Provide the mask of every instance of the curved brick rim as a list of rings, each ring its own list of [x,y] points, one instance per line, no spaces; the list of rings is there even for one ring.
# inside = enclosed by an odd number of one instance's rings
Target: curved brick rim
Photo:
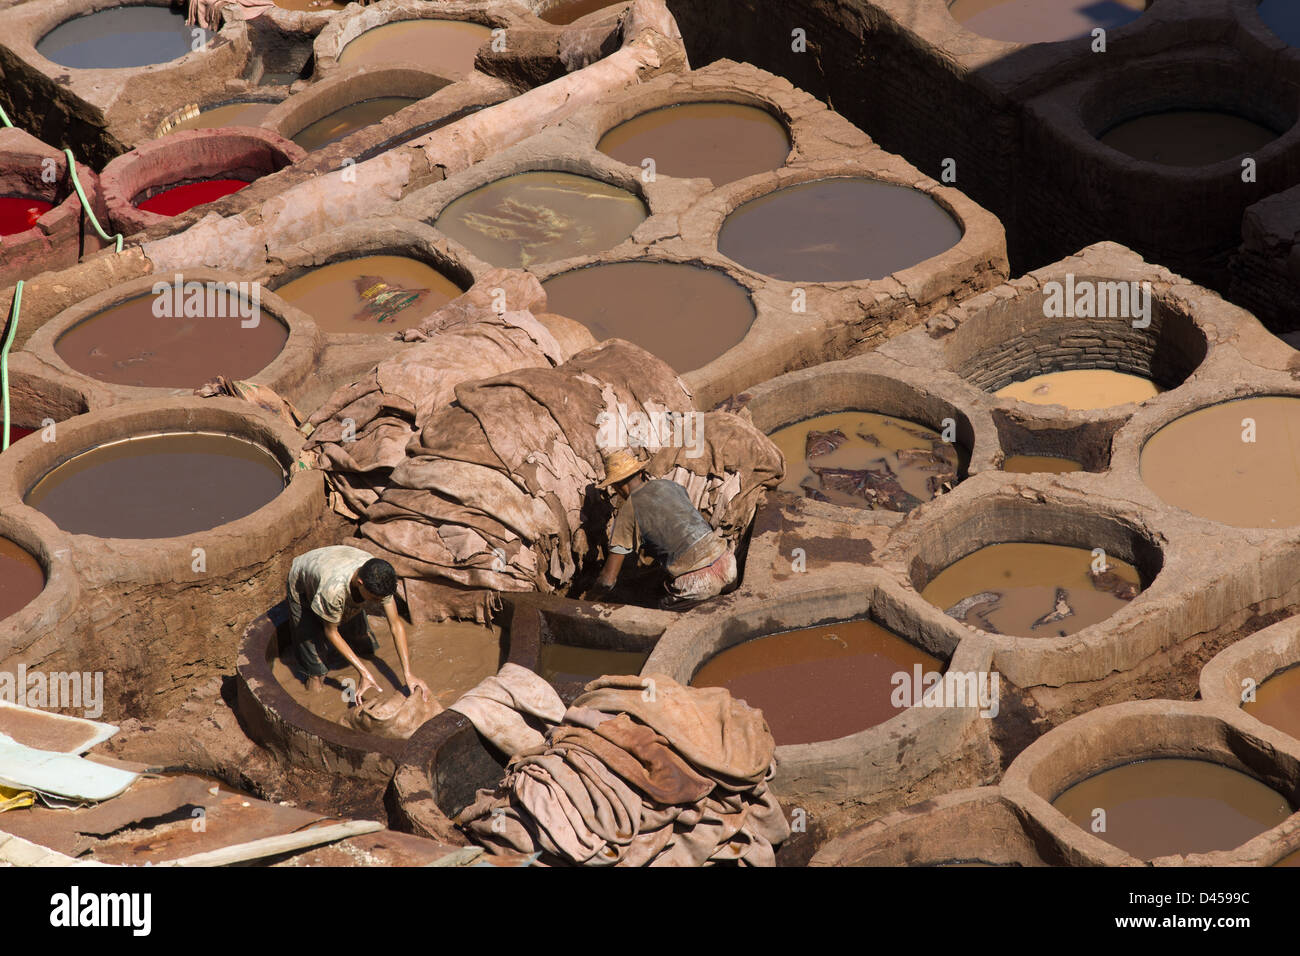
[[[257,127],[228,127],[224,128],[179,131],[142,145],[110,162],[103,171],[101,181],[110,216],[116,228],[127,235],[168,221],[171,217],[141,210],[136,204],[171,186],[213,178],[256,179],[285,168],[304,159],[307,154],[300,147],[269,129]]]
[[[1199,686],[1202,700],[1219,707],[1238,711],[1240,724],[1265,739],[1276,737],[1286,741],[1294,741],[1290,734],[1260,720],[1242,708],[1243,694],[1248,682],[1256,689],[1271,678],[1300,663],[1300,617],[1289,617],[1231,645],[1212,658],[1201,670]]]
[[[171,134],[177,124],[213,109],[224,106],[240,104],[265,103],[277,104],[283,101],[283,96],[268,94],[253,86],[245,93],[232,96],[229,92],[215,94],[202,101],[197,101],[172,112],[159,123],[152,134],[157,139]],[[263,127],[261,123],[253,127],[242,127],[257,129]]]
[[[0,619],[0,666],[12,672],[18,663],[56,653],[65,642],[74,643],[84,632],[83,616],[80,612],[80,587],[74,568],[68,536],[48,522],[45,527],[37,527],[16,513],[0,513],[0,537],[20,546],[38,561],[46,577],[45,587],[32,601],[12,615]],[[4,464],[25,452],[23,442],[40,442],[38,433],[16,443],[5,454]]]
[[[26,346],[14,359],[18,374],[28,390],[39,393],[45,390],[45,383],[75,391],[87,409],[94,410],[125,401],[189,394],[203,383],[198,381],[190,388],[177,389],[128,386],[106,383],[74,370],[57,353],[56,344],[63,334],[78,324],[115,305],[137,296],[150,294],[156,283],[174,283],[175,275],[154,274],[119,284],[64,311],[33,333]],[[321,347],[319,330],[310,318],[263,288],[260,294],[261,321],[277,321],[288,328],[288,337],[281,352],[251,379],[285,393],[304,383],[314,373]],[[236,283],[244,280],[239,276],[207,269],[192,269],[181,273],[183,281]]]
[[[83,251],[92,253],[102,245],[87,223],[83,234],[81,205],[67,173],[67,160],[64,153],[15,128],[2,128],[0,132],[0,195],[21,195],[53,203],[55,207],[42,215],[30,229],[0,237],[0,284],[77,263]],[[102,218],[106,212],[97,175],[89,167],[77,162],[78,178],[96,214]],[[47,160],[52,162],[56,174],[53,182],[45,182],[44,171]]]
[[[591,26],[604,21],[620,17],[629,6],[628,0],[612,0],[611,5],[594,11],[575,20],[571,24],[559,25],[542,22],[548,26],[566,29],[579,25],[586,26]],[[552,8],[564,5],[569,0],[526,0],[539,19]]]
[[[1092,865],[1141,865],[1145,863],[1070,822],[1050,802],[1071,786],[1099,772],[1139,760],[1162,757],[1177,757],[1206,760],[1246,773],[1274,789],[1296,805],[1300,800],[1300,741],[1264,739],[1243,722],[1238,710],[1205,702],[1150,700],[1115,704],[1069,720],[1034,742],[1013,761],[999,787],[1004,797],[1078,859]],[[1300,822],[1295,815],[1237,848],[1209,853],[1165,856],[1149,861],[1156,866],[1248,865],[1275,861],[1300,831]]]
[[[953,862],[979,862],[1002,866],[1061,866],[1081,862],[1049,834],[1019,812],[1001,794],[997,787],[992,786],[947,793],[837,835],[818,848],[808,865],[814,867],[930,866]]]
[[[808,586],[778,598],[748,598],[739,592],[683,615],[682,621],[667,628],[641,673],[663,673],[686,685],[703,662],[729,647],[756,638],[792,629],[867,618],[947,662],[946,671],[991,672],[991,650],[980,640],[960,640],[954,630],[917,618],[913,598],[866,570],[853,587],[849,577],[841,577],[835,586]],[[777,771],[772,783],[784,806],[823,802],[869,804],[890,800],[955,761],[955,755],[967,749],[981,722],[978,707],[936,707],[914,706],[875,726],[833,740],[776,747]]]

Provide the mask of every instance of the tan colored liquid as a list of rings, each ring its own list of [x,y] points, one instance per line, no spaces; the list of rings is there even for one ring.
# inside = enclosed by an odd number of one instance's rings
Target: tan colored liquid
[[[626,240],[649,213],[642,201],[630,192],[591,178],[567,173],[546,171],[517,174],[488,184],[449,203],[434,225],[489,264],[501,267],[523,267],[604,251]]]
[[[1048,456],[1014,455],[1007,456],[1002,466],[1002,471],[1010,473],[1068,473],[1082,471],[1083,465],[1079,462],[1062,457]]]
[[[604,675],[638,675],[649,656],[647,652],[635,652],[585,648],[556,644],[543,644],[541,649],[539,671],[543,678],[553,683],[586,683]]]
[[[1273,865],[1277,867],[1300,867],[1300,849],[1286,856]]]
[[[414,625],[404,622],[413,674],[424,681],[442,706],[448,706],[486,677],[496,673],[499,667],[501,630],[471,623],[450,621]],[[295,702],[324,719],[347,725],[351,707],[343,693],[343,679],[351,679],[353,690],[361,679],[351,664],[332,671],[326,676],[324,688],[316,692],[309,691],[304,680],[296,675],[297,659],[291,647],[272,662],[273,677]],[[380,646],[375,658],[361,658],[382,691],[373,698],[378,701],[404,689],[400,662],[385,617],[370,615],[370,626]]]
[[[313,151],[338,141],[359,130],[379,122],[388,116],[417,101],[416,97],[388,96],[373,98],[346,106],[312,123],[292,137],[293,141],[305,150]]]
[[[1165,758],[1136,762],[1104,771],[1071,787],[1055,799],[1052,805],[1080,827],[1143,861],[1166,855],[1199,853],[1234,849],[1286,819],[1294,811],[1284,797],[1255,778],[1219,764],[1201,760]],[[1096,809],[1105,810],[1105,832],[1093,831]]]
[[[540,18],[545,22],[556,25],[568,25],[589,14],[614,6],[619,6],[623,5],[623,0],[590,0],[560,0],[549,4],[540,14]]]
[[[1130,600],[1095,586],[1089,574],[1094,559],[1090,550],[1058,545],[1016,542],[990,545],[962,558],[937,575],[921,592],[922,598],[946,612],[970,596],[988,593],[999,596],[997,602],[982,602],[953,617],[968,624],[990,632],[1025,637],[1063,637],[1109,618]],[[1114,580],[1118,589],[1126,583],[1141,591],[1140,577],[1133,565],[1108,555],[1106,561],[1110,577],[1098,583],[1107,584]],[[1057,589],[1064,589],[1071,615],[1034,624],[1057,611]]]
[[[258,126],[268,113],[278,104],[271,102],[242,102],[228,104],[201,111],[194,116],[177,123],[170,131],[216,128],[232,126]]]
[[[1200,409],[1165,426],[1148,441],[1141,452],[1141,478],[1165,502],[1206,518],[1237,527],[1289,527],[1300,523],[1300,399],[1274,396],[1236,400]],[[1247,420],[1254,423],[1254,442],[1242,440],[1249,436]]]
[[[696,673],[690,684],[699,687],[725,687],[735,696],[762,710],[778,745],[789,745],[836,739],[882,723],[901,712],[891,699],[897,685],[890,678],[901,672],[912,675],[917,664],[923,673],[944,671],[945,663],[870,621],[853,621],[796,630],[752,640],[730,647],[709,660]]]
[[[707,178],[719,186],[758,173],[778,168],[784,164],[790,150],[790,140],[784,126],[766,110],[740,104],[719,102],[683,104],[649,111],[619,125],[604,135],[596,148],[624,164],[641,167],[646,158],[654,159],[656,174],[688,178]]]
[[[439,75],[455,77],[472,71],[477,49],[491,38],[491,29],[481,24],[449,20],[415,19],[387,23],[362,34],[347,44],[338,56],[338,64],[345,66],[367,65],[386,66],[396,62],[415,63]]]
[[[8,539],[0,538],[0,620],[18,612],[40,594],[45,584],[45,575],[38,561],[24,549]]]
[[[949,0],[949,11],[953,18],[971,31],[984,36],[1009,42],[1051,42],[1087,36],[1097,27],[1112,30],[1137,18],[1146,7],[1146,0]]]
[[[346,6],[345,0],[273,0],[274,4],[283,9],[310,12],[324,12],[340,10]]]
[[[747,290],[721,271],[682,264],[640,261],[597,265],[563,273],[544,282],[550,311],[584,323],[598,340],[616,337],[629,340],[660,357],[677,371],[686,372],[705,365],[743,339],[757,314]]]
[[[370,333],[401,330],[417,326],[433,312],[462,293],[460,288],[426,263],[404,256],[367,256],[334,263],[315,269],[277,289],[277,294],[309,314],[324,331],[339,333]]]
[[[875,510],[905,511],[933,498],[941,482],[955,482],[958,464],[957,448],[943,441],[938,432],[918,424],[872,412],[845,411],[822,415],[779,429],[769,436],[785,457],[787,470],[779,489],[840,505]],[[894,474],[905,496],[880,497],[854,488],[853,478],[826,469],[856,471],[868,469],[879,471],[884,467]],[[809,432],[833,432],[837,430],[848,440],[825,455],[807,456]]]
[[[1100,142],[1134,158],[1148,162],[1185,167],[1203,166],[1253,152],[1277,138],[1277,132],[1243,117],[1223,112],[1200,110],[1175,110],[1141,116],[1121,123],[1099,136]]]
[[[1159,394],[1160,390],[1150,379],[1106,369],[1077,369],[1041,374],[1006,386],[996,391],[996,395],[1036,404],[1058,404],[1070,409],[1085,410],[1104,408],[1131,402],[1139,403]]]
[[[1267,679],[1256,688],[1256,700],[1243,704],[1243,710],[1260,720],[1300,740],[1300,667],[1293,666]]]

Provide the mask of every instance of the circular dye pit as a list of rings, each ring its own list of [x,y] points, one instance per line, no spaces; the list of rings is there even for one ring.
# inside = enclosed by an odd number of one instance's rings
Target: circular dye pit
[[[0,196],[0,235],[11,235],[23,232],[35,226],[40,217],[54,208],[53,204],[44,200],[20,196]]]
[[[778,745],[801,744],[836,739],[881,724],[912,704],[911,697],[903,698],[892,675],[906,672],[910,682],[917,667],[924,673],[943,672],[945,663],[871,621],[853,621],[800,629],[751,640],[726,649],[703,664],[690,683],[696,687],[724,687],[734,696],[761,710]]]
[[[717,186],[783,166],[790,150],[790,138],[783,124],[766,110],[736,103],[714,102],[676,105],[646,112],[617,126],[602,137],[597,146],[598,150],[627,165],[641,167],[646,158],[653,159],[656,173],[683,178],[708,178]]]
[[[291,140],[305,150],[313,151],[338,141],[359,130],[378,123],[388,116],[417,101],[416,97],[398,96],[386,96],[373,98],[354,103],[335,111],[308,125],[293,136]]]
[[[501,268],[523,267],[604,251],[627,239],[649,213],[643,201],[631,192],[589,177],[562,172],[540,171],[513,175],[478,188],[448,204],[433,225],[490,264]]]
[[[909,511],[957,482],[960,463],[957,447],[942,440],[939,432],[906,420],[869,412],[845,411],[822,415],[777,430],[769,436],[785,457],[787,473],[778,487],[782,490],[843,506],[900,512]]]
[[[1094,554],[1088,549],[1048,544],[1015,542],[989,545],[963,557],[941,572],[921,592],[922,598],[959,621],[991,633],[1025,637],[1064,637],[1111,617],[1144,589],[1138,571],[1130,564],[1107,554],[1105,572],[1093,572]]]
[[[148,6],[138,5],[107,8],[66,21],[53,29],[36,43],[37,52],[52,62],[71,68],[86,69],[138,67],[168,62],[191,52],[193,38],[184,13],[165,6]]]
[[[476,53],[480,46],[491,38],[491,29],[480,24],[453,20],[415,19],[388,23],[365,32],[348,43],[336,58],[340,66],[387,66],[393,63],[413,63],[441,76],[454,76],[466,74],[472,70]]]
[[[220,374],[232,379],[249,378],[269,365],[282,350],[288,338],[288,327],[231,290],[216,292],[205,284],[194,283],[179,295],[171,284],[159,295],[148,294],[135,297],[102,311],[71,327],[55,341],[55,351],[73,370],[109,384],[145,387],[196,388]],[[244,323],[256,320],[256,325],[244,328]]]
[[[279,296],[311,315],[322,330],[334,333],[366,333],[394,331],[416,327],[434,311],[462,293],[458,286],[424,262],[404,256],[378,255],[336,262],[313,270],[277,289]]]
[[[1097,28],[1112,30],[1137,19],[1147,7],[1147,0],[949,0],[948,8],[952,18],[972,32],[994,39],[1025,43],[1051,42],[1088,36]]]
[[[134,204],[143,211],[165,216],[177,215],[197,206],[212,202],[238,191],[249,185],[248,181],[233,179],[211,179],[197,182],[167,187],[148,198]]]
[[[1054,456],[1012,455],[1006,457],[1001,470],[1010,473],[1051,473],[1060,474],[1083,471],[1082,463],[1066,458]]]
[[[1294,666],[1273,675],[1255,688],[1255,700],[1243,703],[1243,710],[1258,719],[1300,740],[1300,667]]]
[[[433,697],[445,708],[485,678],[498,672],[501,630],[464,622],[449,621],[440,623],[411,624],[404,621],[413,674],[427,683]],[[354,710],[344,693],[344,680],[351,679],[354,687],[358,677],[356,670],[339,655],[324,662],[330,670],[322,690],[309,692],[291,644],[286,643],[281,654],[272,661],[272,676],[295,702],[319,717],[351,727],[349,716]],[[380,700],[405,691],[400,663],[386,619],[382,616],[372,615],[367,619],[380,648],[373,657],[362,657],[380,688],[373,699]]]
[[[546,680],[554,684],[571,683],[585,684],[599,677],[607,675],[639,675],[649,655],[646,651],[624,651],[578,647],[567,645],[546,643],[541,646],[538,673]]]
[[[1078,826],[1139,859],[1148,860],[1167,855],[1211,852],[1236,848],[1288,818],[1294,811],[1286,799],[1259,780],[1233,769],[1209,761],[1175,758],[1163,758],[1136,762],[1103,771],[1065,790],[1052,804]],[[1105,831],[1098,832],[1094,825],[1097,808],[1105,811]]]
[[[1118,123],[1097,137],[1102,144],[1141,161],[1181,167],[1200,167],[1253,152],[1277,138],[1278,132],[1244,117],[1219,111],[1199,110],[1172,110],[1144,115]]]
[[[555,0],[545,7],[539,14],[540,18],[545,22],[555,25],[568,25],[589,14],[614,6],[622,6],[622,0],[612,3],[608,0]]]
[[[1257,9],[1260,17],[1273,33],[1289,45],[1294,46],[1300,45],[1300,7],[1292,0],[1262,0]]]
[[[1010,384],[996,391],[995,395],[1041,405],[1058,404],[1074,410],[1086,410],[1099,409],[1127,403],[1140,403],[1160,393],[1161,389],[1148,378],[1106,369],[1074,369],[1042,374]]]
[[[0,538],[0,620],[16,613],[37,597],[43,590],[45,583],[45,575],[38,561],[24,549],[8,539]]]
[[[548,298],[548,310],[584,324],[598,341],[614,337],[626,339],[655,354],[680,373],[706,365],[743,339],[757,314],[747,290],[720,270],[675,263],[639,261],[590,266],[561,274],[542,283]]]
[[[957,244],[963,234],[953,218],[925,193],[909,188],[861,178],[834,178],[790,186],[742,204],[725,219],[718,240],[718,251],[736,262],[759,273],[783,280],[828,282],[879,279],[933,257]]]
[[[1142,481],[1165,502],[1205,518],[1238,527],[1289,527],[1300,523],[1300,398],[1268,396],[1231,401],[1197,410],[1163,427],[1147,441],[1141,452],[1140,466]]]
[[[201,433],[173,433],[137,437],[101,445],[75,456],[47,473],[24,498],[25,503],[39,510],[66,532],[110,538],[168,538],[204,531],[249,515],[278,496],[285,486],[283,469],[271,454],[255,444],[229,435]]]
[[[257,127],[278,103],[273,102],[253,101],[245,101],[220,105],[200,111],[196,110],[195,114],[179,121],[169,128],[167,132],[186,130],[218,128],[236,126]]]

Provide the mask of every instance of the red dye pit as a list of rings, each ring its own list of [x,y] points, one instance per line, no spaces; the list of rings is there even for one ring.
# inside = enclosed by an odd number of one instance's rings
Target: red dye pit
[[[137,203],[137,207],[141,210],[167,216],[177,215],[199,205],[211,202],[238,191],[249,185],[246,181],[231,179],[212,179],[169,188],[144,201]]]
[[[39,218],[53,208],[53,204],[42,200],[19,196],[0,196],[0,235],[11,235],[25,231],[34,226]]]

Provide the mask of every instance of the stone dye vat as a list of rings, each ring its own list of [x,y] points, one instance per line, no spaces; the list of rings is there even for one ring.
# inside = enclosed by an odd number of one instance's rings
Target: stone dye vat
[[[761,274],[787,281],[832,282],[879,279],[922,262],[954,246],[963,235],[959,225],[933,198],[918,190],[870,179],[845,177],[826,179],[789,186],[739,205],[726,219],[718,236],[718,251],[743,266]]]
[[[432,697],[445,708],[486,677],[496,673],[501,652],[501,630],[471,623],[449,621],[438,623],[405,624],[413,675],[427,682]],[[351,726],[348,719],[353,707],[344,693],[344,680],[351,679],[354,690],[358,679],[356,670],[339,655],[325,661],[331,670],[321,691],[308,691],[292,645],[286,641],[272,663],[272,676],[295,702],[312,713],[327,720]],[[380,647],[374,656],[361,658],[380,686],[379,692],[370,691],[376,701],[404,691],[400,663],[385,619],[381,616],[371,616],[367,619]]]
[[[38,561],[23,548],[6,538],[0,537],[0,620],[16,613],[37,597],[45,587],[45,574]]]
[[[1002,471],[1010,473],[1054,473],[1059,474],[1076,472],[1084,470],[1082,463],[1066,458],[1055,456],[1029,455],[1010,455],[1005,458],[1002,467]]]
[[[192,106],[186,110],[181,118],[159,130],[159,135],[177,131],[219,128],[235,126],[258,126],[270,111],[278,104],[274,101],[245,100],[222,104],[202,109],[197,106]]]
[[[687,178],[708,178],[716,187],[783,166],[790,150],[790,137],[784,125],[765,109],[738,103],[704,102],[675,105],[646,112],[613,128],[599,140],[596,149],[629,166],[642,167],[645,159],[653,159],[656,174]]]
[[[543,283],[550,311],[582,322],[598,340],[616,337],[632,341],[661,358],[680,373],[702,367],[742,340],[755,319],[756,311],[747,289],[718,269],[669,262],[637,261],[602,264],[581,268],[552,277]]]
[[[1254,700],[1243,703],[1243,711],[1256,718],[1300,740],[1300,666],[1292,666],[1270,677],[1258,686]]]
[[[1080,827],[1142,860],[1177,854],[1202,853],[1236,848],[1288,818],[1294,810],[1287,799],[1260,781],[1237,770],[1205,760],[1162,758],[1140,761],[1105,770],[1070,787],[1052,801],[1052,805]],[[1096,809],[1105,810],[1105,831],[1095,831]]]
[[[34,227],[41,216],[53,209],[54,204],[41,199],[24,196],[0,196],[0,235],[13,235]]]
[[[948,9],[953,18],[968,30],[989,38],[1018,43],[1050,42],[1090,36],[1093,30],[1099,28],[1110,31],[1137,19],[1147,7],[1147,0],[949,0]]]
[[[629,191],[589,177],[554,171],[538,171],[515,174],[482,186],[451,202],[436,219],[434,226],[491,265],[503,267],[523,267],[601,252],[626,240],[649,213],[642,200]]]
[[[191,53],[193,36],[182,11],[165,6],[132,5],[106,8],[66,21],[47,33],[36,44],[36,51],[56,64],[77,69],[127,68],[165,63]]]
[[[583,17],[595,12],[625,5],[621,2],[606,0],[552,0],[544,5],[538,14],[544,22],[556,25],[568,25]]]
[[[38,509],[68,533],[127,539],[168,538],[204,531],[249,515],[275,498],[285,487],[284,470],[270,453],[249,441],[222,434],[194,432],[138,436],[100,445],[71,458],[50,471],[24,496],[24,503]]]
[[[165,216],[177,215],[197,206],[212,202],[245,188],[250,184],[246,181],[235,179],[209,179],[166,188],[136,203],[137,207],[143,211]]]
[[[131,297],[76,323],[54,341],[54,351],[71,369],[106,383],[143,387],[195,388],[219,374],[233,379],[248,378],[267,367],[282,352],[289,335],[288,327],[234,287],[217,291],[194,282],[195,292],[177,295],[176,286],[162,282],[163,291]]]
[[[957,483],[960,464],[957,446],[943,440],[939,432],[910,421],[871,412],[846,411],[820,415],[777,430],[769,436],[786,458],[786,474],[778,488],[807,497],[850,507],[906,512]]]
[[[605,675],[640,674],[649,652],[580,647],[564,644],[542,643],[537,673],[553,684],[577,683],[583,684]]]
[[[338,55],[337,63],[344,67],[386,65],[395,62],[409,62],[443,76],[459,76],[472,71],[477,50],[491,38],[491,28],[477,23],[449,20],[413,19],[390,22],[369,30],[349,42]]]
[[[1300,8],[1290,0],[1262,0],[1257,7],[1258,14],[1269,29],[1290,46],[1300,46]]]
[[[1136,567],[1107,554],[1105,572],[1093,571],[1094,553],[1089,549],[1050,544],[1015,542],[989,545],[963,557],[942,571],[920,592],[923,598],[955,619],[988,632],[1025,637],[1064,637],[1107,619],[1135,597],[1144,588]]]
[[[1156,112],[1121,121],[1097,136],[1101,143],[1141,161],[1174,166],[1199,167],[1252,153],[1277,138],[1279,132],[1245,117],[1222,111],[1185,109]]]
[[[459,286],[425,263],[409,257],[394,255],[374,255],[336,262],[314,269],[276,289],[277,295],[309,314],[325,332],[354,334],[397,331],[417,326],[434,311],[462,293]]]
[[[1300,524],[1300,399],[1286,396],[1264,396],[1235,400],[1200,409],[1173,421],[1156,432],[1142,448],[1140,462],[1142,481],[1165,502],[1202,517],[1238,527],[1257,528],[1282,528]]]
[[[401,96],[382,96],[355,102],[332,112],[301,129],[292,138],[293,142],[308,152],[315,151],[340,140],[359,130],[377,123],[392,114],[417,101],[417,97]]]
[[[1046,373],[1015,382],[996,390],[996,395],[1036,404],[1055,404],[1078,410],[1105,408],[1128,403],[1140,403],[1158,394],[1161,389],[1148,379],[1136,375],[1101,368],[1095,369],[1074,369]]]
[[[762,710],[778,745],[803,744],[840,738],[885,722],[913,703],[910,699],[899,702],[893,675],[938,672],[944,671],[945,663],[871,621],[860,620],[800,629],[750,640],[731,647],[705,662],[690,681],[696,687],[724,687],[733,695]]]

